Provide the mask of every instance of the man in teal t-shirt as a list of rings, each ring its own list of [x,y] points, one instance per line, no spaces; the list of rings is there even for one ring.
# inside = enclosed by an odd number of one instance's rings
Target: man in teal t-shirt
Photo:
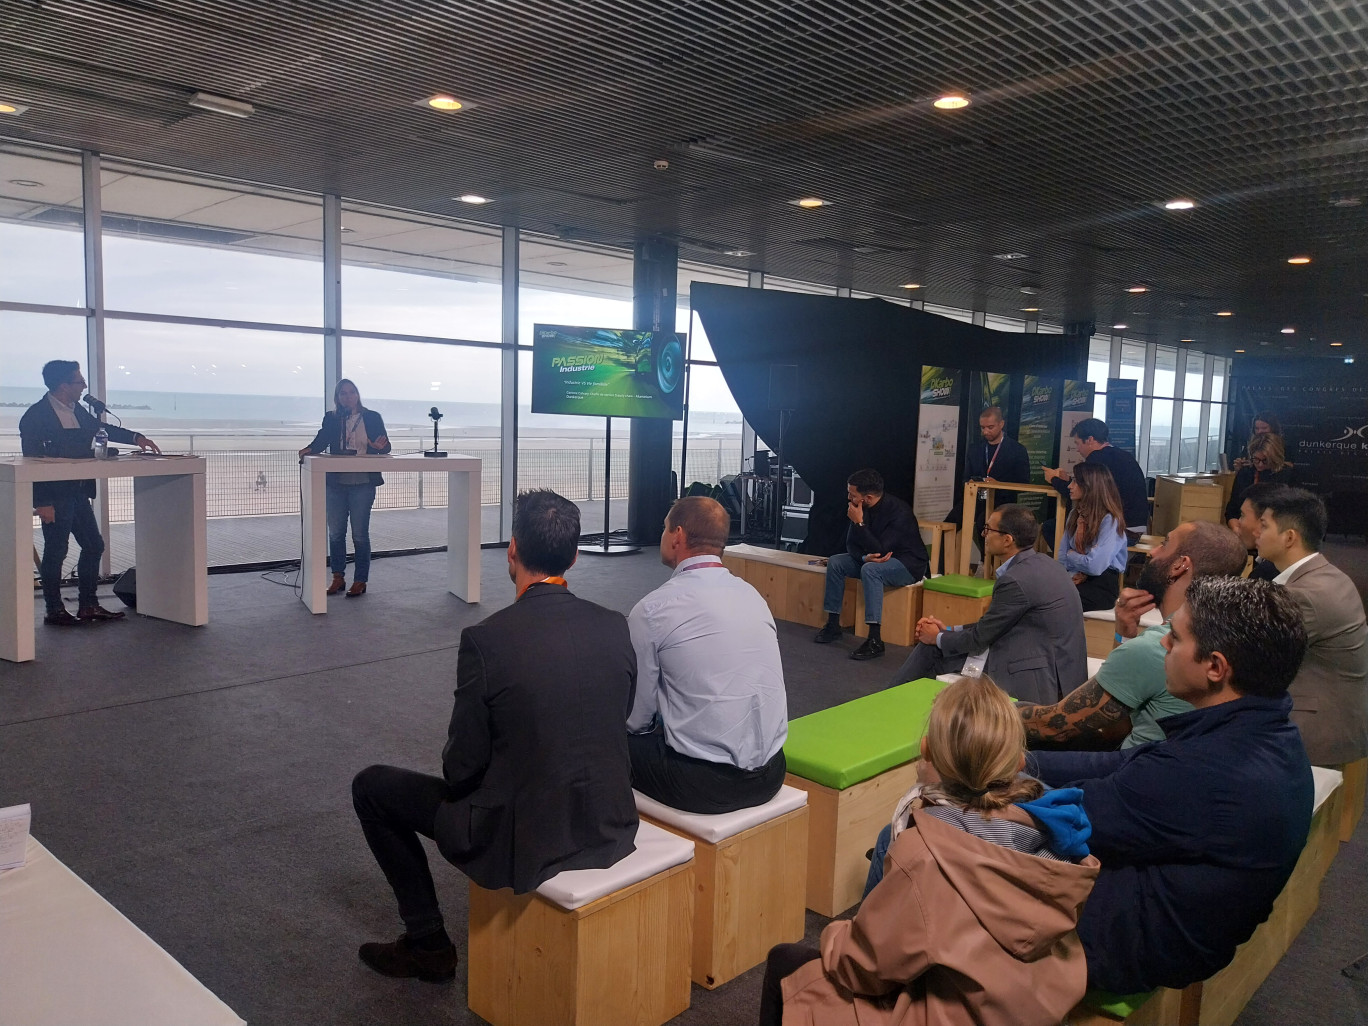
[[[1248,558],[1239,537],[1226,527],[1206,522],[1190,522],[1179,525],[1152,554],[1142,572],[1136,589],[1124,589],[1116,606],[1117,637],[1128,639],[1112,651],[1094,676],[1053,706],[1018,703],[1030,748],[1114,748],[1119,743],[1122,748],[1165,739],[1158,720],[1191,710],[1192,706],[1169,693],[1165,683],[1163,636],[1169,632],[1168,619],[1183,604],[1190,581],[1199,576],[1239,576]],[[1140,617],[1156,607],[1165,618],[1164,624],[1140,631]]]

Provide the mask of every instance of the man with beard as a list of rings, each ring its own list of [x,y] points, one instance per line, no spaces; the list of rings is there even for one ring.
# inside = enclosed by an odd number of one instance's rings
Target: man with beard
[[[1154,552],[1142,571],[1137,588],[1122,591],[1116,607],[1117,636],[1129,639],[1113,650],[1094,676],[1053,706],[1019,703],[1029,748],[1089,749],[1114,747],[1119,739],[1123,748],[1166,739],[1158,720],[1191,710],[1191,706],[1166,690],[1163,639],[1170,632],[1169,619],[1183,604],[1191,581],[1202,576],[1240,576],[1247,560],[1243,545],[1232,531],[1210,522],[1187,522],[1174,529]],[[1140,617],[1157,606],[1165,623],[1139,632]]]

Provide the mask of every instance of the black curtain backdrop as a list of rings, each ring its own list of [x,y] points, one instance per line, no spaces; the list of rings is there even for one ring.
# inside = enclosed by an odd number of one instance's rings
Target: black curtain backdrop
[[[796,364],[793,405],[783,440],[785,461],[813,488],[815,500],[804,551],[825,554],[842,551],[845,526],[845,482],[851,471],[869,465],[884,475],[888,492],[912,501],[921,369],[924,364],[961,369],[1083,378],[1086,366],[1087,336],[1005,333],[948,319],[881,300],[860,300],[697,283],[691,285],[691,302],[706,331],[727,384],[746,419],[773,448],[779,446],[779,412],[769,408],[771,365]]]

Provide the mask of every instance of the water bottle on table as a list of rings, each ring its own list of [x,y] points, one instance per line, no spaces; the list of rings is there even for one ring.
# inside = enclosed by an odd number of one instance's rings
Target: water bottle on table
[[[108,433],[105,427],[101,425],[94,436],[93,445],[94,458],[99,459],[106,459],[108,456],[108,444],[109,438]]]

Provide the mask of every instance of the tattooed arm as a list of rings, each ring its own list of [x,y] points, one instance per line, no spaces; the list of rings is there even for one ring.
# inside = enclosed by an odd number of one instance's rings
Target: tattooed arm
[[[1028,748],[1066,747],[1076,749],[1115,749],[1131,731],[1130,709],[1105,691],[1096,678],[1092,678],[1054,705],[1019,703],[1018,708],[1025,727]]]

